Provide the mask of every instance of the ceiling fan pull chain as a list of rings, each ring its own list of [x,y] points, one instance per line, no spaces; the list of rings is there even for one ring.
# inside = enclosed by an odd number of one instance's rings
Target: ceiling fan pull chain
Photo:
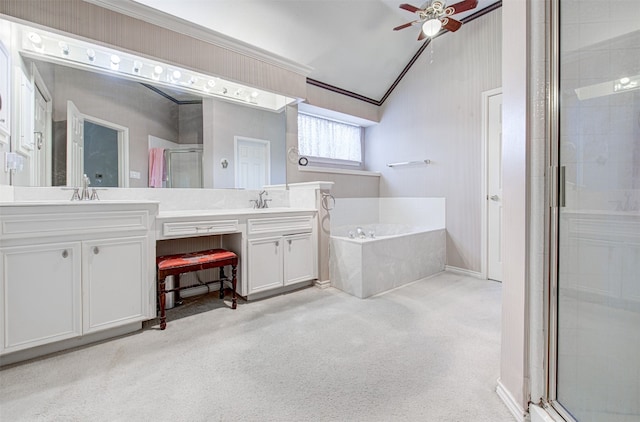
[[[433,40],[431,40],[429,41],[430,47],[430,63],[431,65],[434,61],[434,55]]]

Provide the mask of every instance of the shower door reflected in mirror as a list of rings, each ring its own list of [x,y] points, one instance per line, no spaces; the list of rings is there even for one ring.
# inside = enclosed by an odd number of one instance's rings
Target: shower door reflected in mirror
[[[203,188],[203,173],[202,158],[203,150],[200,146],[199,148],[190,148],[168,149],[164,151],[165,164],[166,168],[166,188]]]
[[[559,157],[561,188],[558,228],[557,319],[557,338],[555,382],[555,394],[559,411],[567,417],[582,422],[640,421],[640,1],[561,1],[559,33],[560,44],[559,81]]]

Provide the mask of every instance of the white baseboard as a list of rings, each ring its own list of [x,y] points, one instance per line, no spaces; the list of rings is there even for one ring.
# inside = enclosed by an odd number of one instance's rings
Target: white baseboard
[[[473,271],[466,269],[461,268],[447,265],[445,265],[445,271],[446,271],[472,277],[480,279],[485,279],[480,272]]]
[[[327,288],[331,286],[330,280],[316,280],[314,283],[315,287],[322,289],[323,289]]]
[[[496,392],[501,399],[507,407],[517,421],[522,422],[527,421],[527,413],[519,404],[508,390],[504,387],[499,378],[497,382]]]
[[[135,322],[123,326],[85,335],[52,343],[10,353],[0,356],[0,366],[8,365],[40,357],[73,348],[86,345],[111,338],[131,333],[142,329],[142,322]]]
[[[534,404],[530,404],[529,408],[530,416],[530,422],[556,422],[556,420],[548,413],[546,409],[538,405]]]

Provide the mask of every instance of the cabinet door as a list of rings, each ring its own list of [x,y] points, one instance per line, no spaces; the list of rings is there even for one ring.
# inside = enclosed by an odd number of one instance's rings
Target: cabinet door
[[[142,236],[83,242],[83,334],[102,330],[146,319],[148,282],[147,277],[148,264],[147,237]]]
[[[254,239],[248,240],[248,286],[249,294],[282,286],[283,282],[282,243],[282,236]]]
[[[315,258],[311,232],[306,234],[292,235],[284,237],[284,285],[287,285],[316,278]]]
[[[0,315],[3,352],[12,352],[81,335],[81,248],[79,242],[72,242],[5,248],[0,250],[0,304],[2,311]]]

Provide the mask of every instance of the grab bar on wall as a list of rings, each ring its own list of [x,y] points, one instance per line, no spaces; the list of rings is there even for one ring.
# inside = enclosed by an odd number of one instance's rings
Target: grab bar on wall
[[[410,166],[413,165],[423,165],[430,164],[432,160],[426,159],[425,160],[417,161],[412,161],[393,163],[388,163],[387,166],[390,167]]]

